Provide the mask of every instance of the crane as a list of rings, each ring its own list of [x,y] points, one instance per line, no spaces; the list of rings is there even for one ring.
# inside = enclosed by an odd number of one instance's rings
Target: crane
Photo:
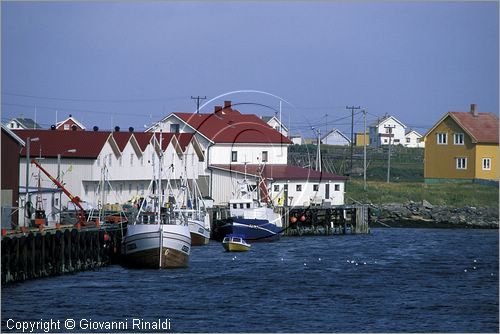
[[[83,226],[86,226],[85,209],[82,207],[80,198],[78,196],[74,196],[56,179],[47,171],[34,159],[30,161],[37,167],[60,189],[64,192],[64,194],[68,196],[72,203],[73,203],[78,207],[77,214],[78,223]]]

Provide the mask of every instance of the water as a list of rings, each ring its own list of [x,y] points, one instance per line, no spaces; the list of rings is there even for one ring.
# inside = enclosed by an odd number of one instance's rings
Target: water
[[[255,243],[248,253],[225,253],[220,243],[212,242],[208,246],[193,248],[189,268],[173,270],[131,270],[114,265],[97,271],[37,280],[2,287],[2,332],[15,332],[8,328],[22,321],[60,320],[60,331],[69,332],[64,326],[64,320],[73,319],[79,332],[115,332],[132,331],[133,319],[168,323],[171,332],[499,332],[498,230],[428,229],[374,229],[370,235],[315,237],[289,237],[274,243]],[[96,327],[113,321],[127,324],[126,330],[82,329],[91,320]]]

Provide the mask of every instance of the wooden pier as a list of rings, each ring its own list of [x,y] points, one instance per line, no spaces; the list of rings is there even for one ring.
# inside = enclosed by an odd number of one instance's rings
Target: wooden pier
[[[283,235],[288,236],[327,235],[362,234],[369,233],[370,216],[368,205],[357,205],[327,206],[287,207],[277,207],[273,209],[282,216]],[[211,225],[213,231],[214,221],[229,218],[229,209],[226,207],[213,207],[210,212]]]
[[[70,225],[62,226],[58,228],[43,229],[2,230],[1,252],[1,283],[3,284],[37,278],[59,275],[98,268],[118,261],[123,230],[121,226],[80,228]]]

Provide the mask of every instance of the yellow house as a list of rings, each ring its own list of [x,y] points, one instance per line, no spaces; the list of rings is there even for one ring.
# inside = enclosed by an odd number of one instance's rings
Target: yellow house
[[[424,136],[425,144],[424,177],[426,183],[445,182],[472,182],[485,183],[494,182],[498,183],[499,177],[499,121],[495,114],[489,113],[477,113],[476,104],[472,104],[470,112],[449,112],[436,123]]]
[[[367,132],[365,133],[356,133],[355,136],[355,145],[358,146],[364,146],[365,144],[365,137],[366,139],[366,145],[369,146],[370,144],[369,137],[369,133]]]

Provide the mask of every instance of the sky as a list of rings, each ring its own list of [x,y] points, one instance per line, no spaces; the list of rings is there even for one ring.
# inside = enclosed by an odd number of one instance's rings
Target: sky
[[[120,126],[123,130],[131,126],[140,131],[172,112],[196,112],[196,96],[207,97],[200,112],[210,112],[225,100],[233,101],[241,112],[262,115],[279,114],[281,100],[281,117],[292,133],[312,137],[312,126],[323,133],[336,128],[349,135],[351,130],[351,110],[346,106],[355,106],[354,132],[362,132],[364,122],[361,110],[366,110],[367,125],[386,114],[394,116],[408,127],[424,134],[448,111],[468,111],[471,103],[477,104],[478,111],[499,113],[499,1],[480,2],[416,1],[359,1],[351,2],[329,1],[212,1],[12,2],[1,1],[1,118],[4,123],[15,117],[33,118],[45,128],[72,115],[90,129],[96,125],[102,130]]]

